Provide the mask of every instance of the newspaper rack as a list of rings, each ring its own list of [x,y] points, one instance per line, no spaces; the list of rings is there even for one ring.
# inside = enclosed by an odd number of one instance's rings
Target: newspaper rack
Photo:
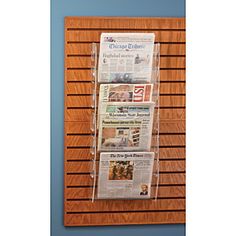
[[[151,193],[150,197],[142,199],[148,199],[157,200],[158,195],[159,173],[159,98],[160,76],[160,44],[155,42],[154,46],[153,55],[152,78],[151,82],[153,86],[152,100],[155,104],[153,115],[152,134],[151,143],[151,147],[149,151],[154,153],[154,161],[152,173],[151,188]],[[98,169],[100,157],[100,151],[98,151],[98,131],[99,127],[98,122],[98,97],[99,85],[97,77],[98,75],[98,56],[99,44],[95,43],[92,43],[91,56],[91,69],[92,79],[93,97],[92,95],[93,102],[93,106],[94,112],[91,118],[90,128],[93,133],[93,136],[90,153],[91,155],[91,161],[90,159],[91,167],[90,176],[93,181],[92,195],[91,197],[93,203],[96,200],[100,200],[97,193],[97,188],[99,173],[99,169]],[[123,198],[121,200],[129,199],[138,199],[136,198]],[[116,201],[116,197],[111,199]],[[117,153],[117,150],[113,151]],[[122,198],[117,198],[119,200]]]

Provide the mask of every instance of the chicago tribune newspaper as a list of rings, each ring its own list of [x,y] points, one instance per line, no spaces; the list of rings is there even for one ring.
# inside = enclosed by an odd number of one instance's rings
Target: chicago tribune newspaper
[[[155,103],[154,102],[136,103],[128,102],[130,103],[120,103],[116,102],[112,103],[111,102],[107,103],[103,103],[103,105],[101,108],[100,120],[98,138],[98,151],[122,151],[120,150],[128,151],[146,151],[150,150],[152,135],[153,115]]]
[[[100,53],[98,67],[98,82],[103,83],[142,83],[142,82],[146,83],[151,81],[152,67],[155,33],[102,33],[100,41]]]
[[[109,153],[101,153],[100,156],[99,172],[98,185],[98,198],[150,198],[154,158],[154,152],[111,152]]]

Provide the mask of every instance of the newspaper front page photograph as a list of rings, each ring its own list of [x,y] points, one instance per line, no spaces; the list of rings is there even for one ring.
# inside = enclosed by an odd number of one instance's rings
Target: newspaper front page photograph
[[[152,98],[153,84],[102,84],[100,85],[99,98],[99,102],[146,102],[151,101]]]
[[[98,150],[101,151],[146,151],[150,150],[152,135],[153,115],[155,103],[153,101],[148,103],[104,103],[101,109],[99,129],[98,138]]]
[[[150,102],[152,99],[153,84],[101,84],[100,86],[99,95],[98,116],[97,123],[99,127],[100,114],[100,110],[105,106],[105,103],[114,102],[136,102],[134,103],[143,102]]]
[[[102,199],[111,198],[150,198],[152,176],[153,170],[154,156],[154,152],[110,152],[108,153],[101,153],[100,156],[99,170],[98,187],[98,198]]]
[[[153,55],[155,35],[154,33],[102,33],[100,40],[100,51],[98,67],[98,82],[101,83],[149,83],[151,80],[152,69]]]

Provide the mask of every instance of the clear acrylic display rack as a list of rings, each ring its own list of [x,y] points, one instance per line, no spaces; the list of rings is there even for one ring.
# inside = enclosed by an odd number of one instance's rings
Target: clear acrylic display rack
[[[93,114],[91,117],[90,128],[93,133],[93,137],[90,151],[91,157],[90,161],[91,165],[90,177],[92,178],[93,182],[92,190],[92,194],[91,198],[93,203],[96,200],[100,200],[97,196],[97,184],[99,175],[98,170],[100,156],[100,152],[98,152],[98,124],[97,120],[98,108],[98,98],[99,84],[97,79],[98,71],[98,60],[99,54],[98,52],[99,48],[99,44],[95,43],[92,43],[91,56],[91,64],[92,86],[93,90],[92,99],[92,104]],[[150,152],[154,152],[154,162],[152,175],[151,194],[149,199],[156,200],[158,196],[159,172],[159,99],[160,77],[160,44],[155,42],[153,56],[152,77],[151,82],[153,85],[152,101],[155,102],[155,107],[154,112],[151,143]],[[128,198],[129,200],[136,198]],[[112,200],[116,200],[114,197]]]

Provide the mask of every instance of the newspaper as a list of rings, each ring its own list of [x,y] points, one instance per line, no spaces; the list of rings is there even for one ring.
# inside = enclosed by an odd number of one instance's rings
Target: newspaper
[[[153,84],[101,84],[100,87],[99,95],[98,116],[97,121],[97,123],[99,127],[100,113],[100,108],[104,106],[104,102],[148,102],[152,100],[152,98]]]
[[[152,67],[155,33],[102,33],[100,41],[100,53],[98,67],[98,82],[103,83],[145,83],[151,81]]]
[[[152,176],[153,170],[154,156],[154,152],[111,152],[109,153],[101,153],[100,156],[99,174],[98,183],[98,198],[150,198]]]
[[[152,98],[153,84],[102,84],[100,85],[99,98],[99,103],[104,102],[146,102],[151,101]]]
[[[120,151],[122,150],[127,151],[149,151],[151,144],[152,135],[153,115],[155,103],[153,102],[147,102],[145,103],[104,103],[101,109],[98,138],[98,151]]]

